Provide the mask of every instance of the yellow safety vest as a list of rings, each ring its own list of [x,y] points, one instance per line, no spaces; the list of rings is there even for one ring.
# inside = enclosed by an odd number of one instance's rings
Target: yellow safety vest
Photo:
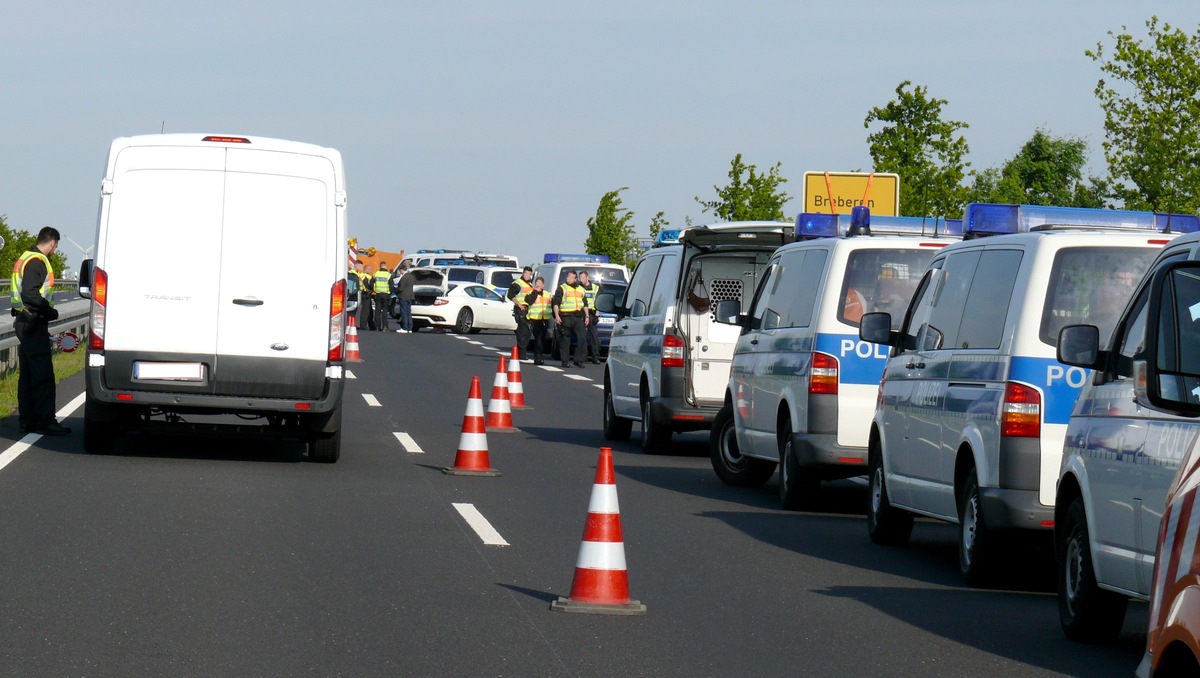
[[[513,301],[519,308],[526,308],[525,296],[529,294],[533,290],[533,286],[522,278],[518,278],[514,281],[520,286],[520,289]]]
[[[375,293],[390,293],[389,281],[391,276],[389,272],[385,270],[379,270],[374,273],[373,280],[374,280],[373,287]]]
[[[21,296],[22,281],[25,268],[29,261],[35,258],[42,260],[47,269],[47,276],[39,290],[42,297],[46,299],[50,306],[54,305],[53,297],[54,277],[51,265],[47,257],[38,250],[29,250],[22,253],[14,263],[10,286],[11,307],[18,311],[23,311],[25,306]]]
[[[580,289],[582,289],[587,300],[587,305],[594,313],[595,309],[595,298],[601,288],[595,283],[590,283],[587,286],[579,285]]]
[[[551,309],[552,296],[548,291],[543,290],[528,307],[527,319],[532,320],[547,320],[552,316]]]
[[[559,308],[561,313],[569,313],[583,311],[585,296],[583,290],[577,286],[573,286],[563,283],[560,288],[562,292],[562,296]]]

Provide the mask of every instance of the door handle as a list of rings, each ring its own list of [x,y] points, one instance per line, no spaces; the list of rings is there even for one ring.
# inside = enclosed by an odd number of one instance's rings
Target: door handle
[[[920,362],[916,363],[910,361],[910,362],[906,364],[906,369],[924,369],[926,366],[924,362]]]
[[[261,300],[252,297],[250,298],[246,298],[234,299],[233,302],[235,305],[246,306],[258,306],[263,305],[264,302]]]
[[[759,341],[758,339],[752,339],[749,343],[752,345],[758,345]]]

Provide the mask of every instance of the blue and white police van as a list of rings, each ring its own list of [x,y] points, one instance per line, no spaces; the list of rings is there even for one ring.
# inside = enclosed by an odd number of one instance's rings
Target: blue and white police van
[[[785,508],[799,508],[814,501],[822,481],[866,474],[867,436],[888,348],[858,339],[859,320],[865,312],[888,311],[899,321],[920,278],[938,250],[958,240],[960,231],[941,219],[913,217],[872,217],[864,210],[857,211],[857,223],[851,215],[801,214],[795,223],[796,242],[781,247],[771,257],[752,300],[743,312],[737,300],[722,302],[717,307],[717,321],[741,325],[722,406],[710,433],[710,457],[717,476],[730,485],[755,486],[766,482],[779,466],[779,497]]]
[[[994,560],[997,530],[1016,529],[1050,532],[1054,527],[1055,491],[1069,416],[1077,395],[1090,377],[1089,370],[1065,365],[1055,358],[1059,332],[1062,327],[1087,322],[1110,334],[1142,275],[1160,250],[1178,234],[1163,231],[1154,213],[1022,205],[970,204],[964,213],[964,240],[940,251],[923,277],[898,329],[887,313],[864,315],[859,338],[892,346],[881,384],[877,408],[869,432],[869,478],[868,533],[876,543],[906,543],[916,514],[960,524],[959,559],[963,576],[971,583],[984,581]]]

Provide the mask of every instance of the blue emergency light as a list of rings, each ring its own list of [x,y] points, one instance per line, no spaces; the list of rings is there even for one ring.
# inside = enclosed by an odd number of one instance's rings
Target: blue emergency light
[[[1165,233],[1188,233],[1200,231],[1200,216],[1188,214],[1156,213],[1156,226],[1159,231]]]
[[[1140,211],[1050,206],[972,203],[968,205],[964,213],[965,237],[974,237],[1027,232],[1051,228],[1055,226],[1107,230],[1124,230],[1165,231],[1169,223],[1170,232],[1183,233],[1200,230],[1200,219],[1192,215],[1171,215]]]
[[[654,243],[655,247],[672,245],[676,245],[680,243],[681,229],[669,229],[667,230],[661,230],[655,238]]]
[[[598,254],[573,254],[551,253],[545,253],[543,263],[565,263],[569,262],[574,263],[609,263],[610,259],[608,255]]]
[[[859,214],[837,214],[802,213],[797,217],[795,232],[797,239],[863,235],[912,235],[930,237],[962,236],[962,220],[948,220],[937,217],[911,217],[877,216],[870,215],[868,209],[860,206],[853,209],[863,211]]]

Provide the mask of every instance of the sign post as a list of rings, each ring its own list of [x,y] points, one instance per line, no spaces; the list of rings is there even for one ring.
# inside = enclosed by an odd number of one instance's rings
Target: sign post
[[[899,216],[899,175],[892,173],[805,172],[803,188],[803,212],[835,214],[849,213],[854,206],[865,205],[870,208],[872,215],[889,216]]]

